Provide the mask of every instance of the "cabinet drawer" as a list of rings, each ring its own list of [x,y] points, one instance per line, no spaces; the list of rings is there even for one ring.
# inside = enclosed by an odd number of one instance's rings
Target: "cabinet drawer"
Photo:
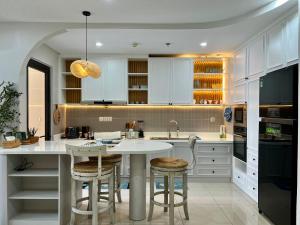
[[[256,201],[257,201],[258,197],[258,186],[257,182],[253,182],[252,180],[248,179],[247,182],[247,191],[250,196]]]
[[[257,181],[258,179],[258,171],[257,170],[253,168],[248,166],[247,169],[247,173],[248,177]]]
[[[208,165],[230,165],[231,163],[231,157],[227,156],[197,156],[196,158],[197,164]]]
[[[201,176],[208,176],[225,177],[230,177],[231,175],[231,168],[206,168],[196,167],[195,171],[196,175]]]
[[[248,150],[247,157],[247,162],[248,162],[256,166],[258,166],[258,156],[252,152],[249,152]]]
[[[213,153],[229,153],[230,151],[230,147],[228,146],[222,146],[206,145],[197,145],[196,148],[196,153],[201,153],[205,152],[208,153],[206,152]]]
[[[242,189],[244,190],[246,186],[246,178],[245,174],[242,173],[236,170],[233,170],[233,182],[237,185]]]

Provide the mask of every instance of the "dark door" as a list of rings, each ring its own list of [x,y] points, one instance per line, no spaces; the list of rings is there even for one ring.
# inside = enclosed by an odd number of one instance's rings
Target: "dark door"
[[[50,83],[50,67],[39,62],[31,58],[27,66],[27,128],[34,128],[38,129],[36,136],[45,137],[45,140],[51,140],[51,116],[50,118],[51,113]]]

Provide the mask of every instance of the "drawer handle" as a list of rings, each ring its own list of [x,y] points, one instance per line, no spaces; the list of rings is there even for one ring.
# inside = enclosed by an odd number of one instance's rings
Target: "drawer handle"
[[[257,159],[253,158],[253,162],[254,161]]]
[[[254,187],[251,189],[256,190],[256,188]]]
[[[214,149],[216,148],[212,148],[212,151],[216,150]]]
[[[238,179],[240,179],[240,176],[238,176]]]
[[[255,174],[257,173],[253,173],[253,176],[257,175]]]
[[[215,162],[215,159],[212,159],[212,162]]]
[[[215,172],[213,169],[212,173],[214,174]]]

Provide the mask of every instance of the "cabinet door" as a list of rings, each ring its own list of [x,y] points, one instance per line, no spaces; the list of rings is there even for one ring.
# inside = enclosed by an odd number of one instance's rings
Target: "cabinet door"
[[[103,75],[104,88],[103,86],[104,92],[104,96],[105,100],[120,101],[126,101],[127,103],[127,60],[125,59],[108,59],[107,62],[107,73]]]
[[[283,45],[283,28],[284,28],[282,24],[278,24],[270,29],[267,33],[267,69],[271,69],[282,66],[284,62],[284,53],[285,51]]]
[[[148,62],[149,63],[148,86],[149,103],[152,104],[169,104],[171,101],[170,96],[172,65],[172,59],[168,58],[150,58]]]
[[[287,62],[290,62],[298,59],[298,38],[299,34],[298,29],[298,14],[296,13],[289,18],[288,19],[286,26],[286,41],[287,39],[286,46],[286,58]]]
[[[242,49],[236,53],[234,61],[234,79],[233,77],[234,82],[242,80],[244,80],[246,76],[246,66],[247,56],[247,52],[246,48],[244,48]]]
[[[248,83],[248,88],[247,109],[247,147],[253,151],[257,151],[258,149],[258,143],[259,123],[259,80],[255,80]]]
[[[172,85],[171,89],[172,89],[171,95],[173,104],[192,104],[193,100],[193,63],[192,59],[182,58],[176,58],[178,59],[173,59],[172,74]]]
[[[243,104],[246,102],[246,94],[247,86],[244,82],[243,84],[236,85],[234,88],[234,94],[233,99],[234,103]]]
[[[248,60],[249,76],[258,74],[264,72],[265,58],[264,36],[260,36],[262,37],[257,38],[253,43],[249,45],[248,50]]]
[[[107,65],[106,60],[97,58],[99,59],[91,59],[91,61],[92,61],[98,65],[101,69],[102,72],[100,77],[96,79],[91,77],[83,78],[82,81],[82,101],[91,101],[104,100],[104,98],[105,98],[103,89],[104,85],[104,78],[102,78],[106,75],[107,71]]]

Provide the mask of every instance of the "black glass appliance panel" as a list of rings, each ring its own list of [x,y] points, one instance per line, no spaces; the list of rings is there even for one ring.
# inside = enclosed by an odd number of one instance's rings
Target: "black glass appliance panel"
[[[235,157],[245,162],[247,162],[247,137],[246,132],[247,132],[245,127],[235,126],[234,127],[234,133],[233,138],[234,136],[233,153],[234,157]]]

